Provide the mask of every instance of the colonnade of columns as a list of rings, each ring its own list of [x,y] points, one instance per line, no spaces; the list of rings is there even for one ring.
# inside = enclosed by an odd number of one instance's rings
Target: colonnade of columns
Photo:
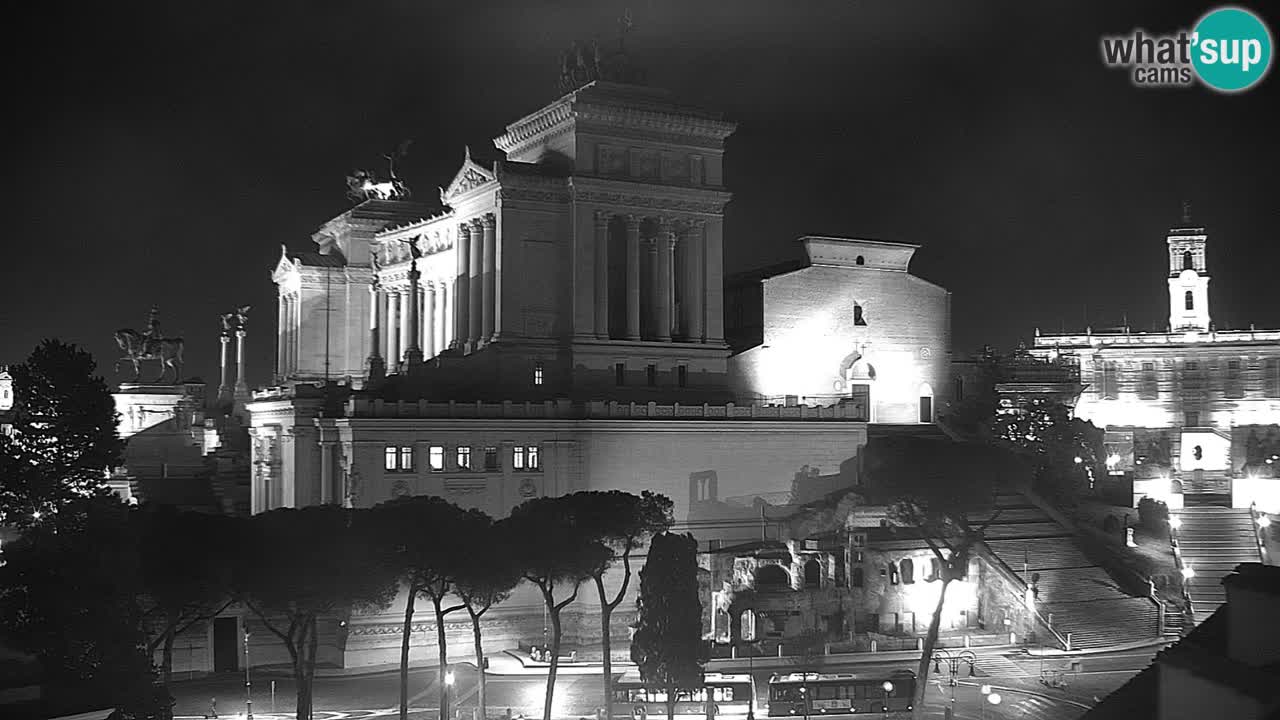
[[[422,352],[424,358],[431,358],[449,347],[454,338],[453,324],[449,320],[449,309],[454,301],[453,279],[434,278],[401,286],[372,288],[370,324],[374,355],[390,359],[390,367],[396,367],[414,345]],[[416,334],[410,331],[416,327]]]
[[[299,332],[301,317],[300,300],[298,294],[293,292],[280,295],[278,303],[278,326],[281,330],[278,334],[277,362],[278,374],[283,377],[297,371],[300,363],[299,352]],[[238,347],[237,358],[243,353]]]
[[[603,340],[611,337],[610,322],[610,228],[615,217],[621,218],[625,236],[625,268],[621,278],[625,289],[625,318],[623,339],[668,342],[675,338],[691,341],[706,341],[704,322],[707,313],[708,263],[718,260],[718,247],[714,249],[717,258],[709,258],[707,244],[704,240],[705,223],[701,220],[678,221],[670,218],[647,218],[635,215],[618,215],[598,210],[595,216],[595,303],[594,335]],[[643,277],[641,251],[648,254],[648,277]],[[649,237],[641,237],[646,218],[652,231]]]

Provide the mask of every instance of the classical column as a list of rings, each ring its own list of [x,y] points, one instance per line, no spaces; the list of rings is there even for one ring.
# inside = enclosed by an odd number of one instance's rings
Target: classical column
[[[460,224],[458,228],[457,241],[455,245],[456,269],[456,278],[453,296],[454,324],[452,331],[451,347],[464,348],[469,332],[470,323],[469,312],[469,299],[470,299],[468,270],[470,259],[471,232],[468,224]]]
[[[220,354],[220,382],[217,397],[221,403],[229,393],[228,377],[228,346],[231,339],[225,331],[220,336],[221,349]]]
[[[409,273],[409,286],[406,298],[408,312],[404,322],[406,333],[404,360],[407,366],[412,366],[421,364],[423,360],[423,354],[420,343],[421,320],[420,311],[421,296],[419,279],[421,275],[417,268],[416,258],[411,260],[411,265]]]
[[[436,326],[436,282],[428,281],[423,288],[423,314],[424,320],[423,335],[424,357],[434,357],[437,353]]]
[[[389,292],[384,286],[378,293],[380,324],[379,330],[380,334],[380,353],[385,362],[394,362],[394,357],[391,353],[392,349],[393,327],[391,316],[391,301]]]
[[[609,339],[609,288],[608,283],[609,267],[608,263],[609,225],[611,217],[608,213],[599,210],[595,211],[595,324],[594,328],[596,337],[600,339]]]
[[[491,341],[495,332],[496,270],[496,220],[493,214],[486,214],[481,220],[483,239],[482,294],[483,314],[481,332],[479,338],[482,342],[487,343]]]
[[[296,373],[299,368],[298,332],[300,316],[297,296],[291,294],[288,299],[288,325],[289,329],[288,350],[288,367],[290,373]]]
[[[639,236],[641,219],[629,214],[626,218],[626,274],[627,308],[626,337],[630,340],[640,340],[640,240]]]
[[[410,350],[411,330],[411,317],[413,298],[408,288],[400,288],[398,292],[398,303],[399,311],[397,320],[398,338],[398,352],[395,359],[397,364],[404,360],[406,353]]]
[[[282,379],[286,373],[287,318],[285,297],[279,294],[278,302],[277,358],[276,369],[277,380]]]
[[[385,365],[381,353],[381,343],[379,322],[381,299],[376,276],[370,288],[370,351],[366,363],[366,381],[373,382],[379,380],[385,375]]]
[[[655,328],[656,339],[663,342],[671,342],[671,334],[673,294],[673,254],[676,238],[671,222],[663,220],[654,241],[654,247],[657,253],[655,272],[654,297],[656,323]]]
[[[247,397],[248,393],[248,388],[244,373],[245,357],[245,340],[247,333],[245,328],[242,326],[237,328],[236,333],[237,342],[236,353],[236,373],[235,392],[236,396],[242,398]]]
[[[484,248],[482,222],[478,219],[472,221],[468,276],[469,284],[469,323],[466,333],[468,349],[475,350],[479,344],[482,332],[484,305],[483,280],[482,275]]]
[[[438,297],[437,304],[437,320],[436,324],[437,344],[437,353],[442,352],[450,346],[451,340],[451,303],[449,287],[451,283],[450,279],[437,280]]]
[[[683,282],[681,304],[681,317],[682,335],[687,339],[694,342],[701,342],[703,335],[704,292],[703,285],[702,254],[703,249],[701,239],[702,225],[701,221],[693,221],[685,226],[681,239],[683,264],[681,277]]]
[[[716,344],[722,344],[724,339],[723,276],[722,239],[723,219],[719,217],[707,222],[703,239],[705,244],[704,291],[704,323],[706,342]]]
[[[400,327],[400,307],[401,297],[397,290],[388,289],[388,356],[389,370],[396,368],[401,352]]]
[[[320,440],[320,504],[329,504],[334,502],[334,494],[333,489],[334,477],[333,468],[335,442],[327,440]]]

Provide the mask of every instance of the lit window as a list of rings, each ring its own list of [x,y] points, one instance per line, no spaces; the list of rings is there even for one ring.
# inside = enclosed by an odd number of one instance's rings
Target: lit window
[[[471,469],[471,447],[458,446],[456,454],[456,462],[459,469]]]
[[[412,472],[414,468],[413,459],[413,448],[410,446],[387,446],[384,451],[384,469],[389,472]]]
[[[539,447],[535,445],[527,447],[526,451],[528,463],[528,469],[532,470],[536,470],[540,469],[540,464]]]
[[[513,449],[513,469],[518,470],[535,470],[539,469],[539,448],[536,446],[515,446]]]
[[[430,469],[435,472],[443,471],[445,463],[445,448],[442,446],[431,446],[429,450],[429,459]]]
[[[542,362],[537,362],[534,364],[533,381],[535,385],[542,385],[544,381],[544,367]]]
[[[384,456],[384,469],[387,471],[394,471],[398,469],[398,452],[396,447],[392,446],[385,447]]]
[[[403,446],[399,448],[399,470],[403,472],[411,471],[414,469],[413,454],[413,448],[408,446]]]
[[[484,447],[484,466],[485,470],[495,470],[499,469],[498,454],[497,447]]]
[[[513,461],[512,466],[514,470],[523,470],[525,467],[525,447],[521,446],[517,446],[513,448]]]

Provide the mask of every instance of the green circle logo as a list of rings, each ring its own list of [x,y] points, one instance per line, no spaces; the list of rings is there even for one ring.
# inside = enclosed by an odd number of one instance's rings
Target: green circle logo
[[[1261,19],[1249,11],[1234,7],[1218,8],[1205,15],[1194,28],[1192,63],[1200,79],[1211,88],[1223,92],[1236,92],[1246,90],[1260,81],[1268,71],[1272,55],[1272,40],[1268,29]]]

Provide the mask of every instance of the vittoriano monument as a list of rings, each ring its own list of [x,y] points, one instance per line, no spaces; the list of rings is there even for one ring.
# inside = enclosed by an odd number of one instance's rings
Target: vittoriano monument
[[[124,355],[115,362],[115,371],[119,372],[120,362],[126,361],[132,364],[135,382],[142,382],[140,369],[142,361],[157,361],[160,365],[160,375],[153,382],[160,383],[164,381],[169,369],[173,370],[173,383],[178,384],[181,380],[184,342],[182,338],[170,338],[161,335],[158,318],[158,309],[154,305],[150,311],[146,332],[139,332],[131,328],[118,329],[114,335],[116,341]]]

